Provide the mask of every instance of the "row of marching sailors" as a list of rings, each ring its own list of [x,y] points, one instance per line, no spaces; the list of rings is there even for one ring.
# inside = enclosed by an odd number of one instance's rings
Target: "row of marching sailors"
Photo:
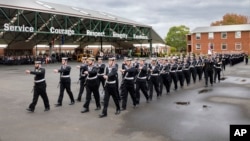
[[[135,67],[138,71],[137,75],[135,79],[136,85],[136,102],[139,103],[140,95],[139,90],[143,90],[142,91],[147,100],[152,100],[153,92],[153,88],[154,88],[158,97],[162,95],[163,86],[165,86],[167,95],[170,91],[172,81],[174,84],[174,90],[178,90],[178,81],[181,89],[184,85],[185,80],[188,87],[192,78],[195,84],[197,76],[201,82],[203,73],[205,78],[205,86],[208,86],[208,78],[210,81],[211,86],[216,81],[216,77],[220,82],[221,72],[222,63],[220,59],[221,58],[213,59],[210,54],[208,57],[203,59],[199,57],[195,58],[191,57],[190,59],[184,58],[183,60],[174,58],[163,58],[158,60],[155,58],[151,58],[151,63],[147,64],[144,59],[141,58],[139,62],[135,61]],[[147,91],[149,86],[149,94],[147,97]]]
[[[96,104],[96,109],[94,110],[100,110],[101,108],[100,99],[99,88],[101,83],[104,90],[104,106],[102,112],[99,116],[100,118],[108,116],[107,115],[107,111],[110,97],[111,95],[113,99],[116,106],[116,110],[115,114],[120,114],[121,109],[120,106],[119,100],[120,100],[118,88],[118,64],[116,64],[115,59],[116,58],[109,58],[108,64],[107,66],[103,63],[102,62],[102,58],[98,58],[98,60],[97,64],[94,64],[95,59],[93,58],[89,58],[83,57],[82,60],[82,65],[77,67],[80,69],[80,88],[78,96],[76,100],[79,102],[81,101],[83,92],[84,92],[84,88],[86,88],[86,99],[84,104],[81,113],[84,113],[89,112],[89,106],[91,99],[91,97],[92,93],[93,93]]]
[[[184,84],[184,80],[186,80],[188,85],[190,82],[191,73],[195,83],[197,73],[201,81],[203,71],[205,76],[206,87],[210,76],[210,83],[213,84],[213,73],[217,74],[220,81],[220,68],[221,63],[218,61],[216,62],[210,55],[205,59],[201,59],[197,58],[196,60],[192,58],[190,60],[178,61],[174,58],[170,59],[163,59],[157,63],[157,58],[152,58],[151,63],[146,63],[144,59],[141,58],[139,62],[132,63],[131,59],[127,57],[120,70],[122,74],[122,82],[120,86],[121,94],[119,94],[118,73],[118,65],[115,61],[115,58],[110,58],[107,67],[102,61],[102,59],[98,59],[97,64],[94,64],[95,58],[82,58],[82,65],[78,66],[80,70],[80,90],[78,94],[77,101],[81,101],[84,88],[86,88],[86,99],[81,112],[84,113],[89,112],[89,106],[92,92],[94,96],[96,104],[96,111],[101,109],[99,89],[100,82],[105,91],[104,100],[104,107],[100,116],[101,117],[107,117],[107,110],[110,96],[112,96],[116,106],[116,110],[115,114],[119,114],[121,110],[126,110],[127,106],[128,92],[132,99],[134,108],[135,106],[140,103],[140,89],[143,93],[148,103],[153,98],[153,87],[155,88],[158,98],[162,93],[162,84],[165,85],[168,93],[170,92],[170,87],[173,79],[175,91],[178,87],[176,82],[180,81],[181,88]],[[35,84],[34,89],[33,101],[29,106],[28,111],[34,112],[39,95],[44,99],[45,111],[49,111],[50,107],[46,92],[45,69],[41,67],[41,61],[36,61],[34,71],[26,70],[26,73],[35,75],[34,80]],[[60,80],[59,84],[60,88],[58,100],[55,106],[58,107],[62,106],[62,102],[65,88],[71,101],[69,105],[74,105],[75,101],[74,96],[71,90],[71,83],[70,74],[71,68],[67,63],[67,58],[62,58],[62,66],[58,69],[54,69],[54,72],[60,74]],[[122,101],[121,108],[119,101]],[[219,70],[214,71],[214,67]],[[149,88],[149,95],[148,92],[148,86]]]

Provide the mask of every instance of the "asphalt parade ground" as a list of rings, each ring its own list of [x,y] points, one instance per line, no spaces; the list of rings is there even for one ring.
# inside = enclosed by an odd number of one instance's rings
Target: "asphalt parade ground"
[[[111,98],[107,118],[99,118],[100,111],[95,111],[95,102],[93,98],[90,104],[90,113],[80,113],[85,99],[85,91],[82,102],[76,102],[75,105],[68,105],[70,100],[65,90],[62,107],[55,107],[59,93],[59,88],[57,88],[59,80],[59,74],[54,73],[52,69],[59,69],[60,63],[53,64],[43,65],[46,70],[47,91],[51,108],[49,112],[44,112],[44,107],[41,97],[39,99],[34,113],[30,113],[25,110],[32,101],[33,94],[31,93],[33,85],[33,75],[24,74],[26,69],[33,69],[33,65],[6,66],[0,65],[0,141],[119,141],[201,141],[229,141],[229,127],[233,124],[250,124],[250,95],[249,91],[250,87],[250,66],[243,63],[238,64],[232,67],[228,65],[222,75],[223,79],[220,83],[216,83],[212,86],[204,87],[205,84],[204,79],[193,84],[192,80],[190,85],[176,91],[171,88],[170,94],[166,95],[165,88],[162,96],[158,100],[154,94],[152,102],[147,103],[143,95],[141,95],[141,101],[139,106],[134,109],[129,96],[128,106],[126,111],[122,111],[119,115],[115,115],[115,108],[113,100]],[[72,82],[71,87],[75,99],[77,97],[79,89],[77,82],[79,74],[79,70],[75,67],[80,63],[76,62],[68,62],[72,68],[71,73],[71,78]],[[119,67],[121,67],[121,62],[119,62]]]

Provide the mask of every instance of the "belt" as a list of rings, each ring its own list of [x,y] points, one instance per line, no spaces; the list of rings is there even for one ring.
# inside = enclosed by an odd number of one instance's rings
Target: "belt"
[[[169,72],[176,72],[176,70],[172,71]]]
[[[116,83],[115,79],[114,81],[106,81],[107,84],[115,84]]]
[[[35,80],[35,83],[39,83],[45,81],[45,79],[41,79],[39,80]]]
[[[146,76],[144,77],[136,77],[139,79],[143,79],[141,80],[148,78]]]
[[[160,74],[169,74],[169,72],[163,72]]]
[[[189,68],[187,69],[183,69],[185,70],[189,70]]]
[[[65,78],[70,77],[70,75],[62,75],[61,77]]]
[[[104,73],[100,74],[96,74],[99,76],[104,75]]]
[[[134,77],[125,77],[126,80],[134,80]]]
[[[160,74],[151,74],[151,76],[158,76]]]
[[[97,78],[97,76],[93,76],[95,77],[87,77],[88,80],[92,80]]]
[[[177,72],[182,72],[182,70],[177,70]]]

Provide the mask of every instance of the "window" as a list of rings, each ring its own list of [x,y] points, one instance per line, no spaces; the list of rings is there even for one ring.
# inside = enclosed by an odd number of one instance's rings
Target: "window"
[[[215,33],[212,32],[208,33],[208,39],[214,39],[214,34]]]
[[[241,43],[235,43],[235,50],[242,50],[242,48]]]
[[[228,44],[224,43],[222,44],[221,45],[221,49],[223,50],[227,50],[227,45]]]
[[[222,32],[221,35],[222,40],[223,39],[227,39],[227,32]]]
[[[214,50],[214,44],[212,43],[208,43],[208,47],[209,49]]]
[[[235,38],[241,38],[241,31],[236,31],[235,34]]]
[[[200,50],[201,49],[201,45],[200,44],[196,44],[196,50]]]
[[[200,40],[201,38],[201,33],[196,33],[196,40]]]

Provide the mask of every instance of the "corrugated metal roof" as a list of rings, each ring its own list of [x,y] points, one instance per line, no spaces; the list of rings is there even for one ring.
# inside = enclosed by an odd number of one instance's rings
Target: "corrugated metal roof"
[[[191,31],[193,32],[190,33],[202,33],[206,32],[204,33],[213,32],[228,32],[233,31],[231,32],[238,31],[250,31],[250,24],[242,24],[238,25],[226,25],[218,26],[202,27],[198,27]]]
[[[42,12],[49,13],[66,15],[78,17],[93,19],[97,19],[107,21],[113,21],[117,23],[121,23],[130,24],[137,26],[148,27],[152,27],[147,25],[134,21],[124,18],[114,15],[110,13],[106,13],[105,11],[96,11],[88,9],[81,8],[58,4],[45,2],[44,1],[36,0],[1,0],[0,3],[0,7],[12,8],[26,10]]]

